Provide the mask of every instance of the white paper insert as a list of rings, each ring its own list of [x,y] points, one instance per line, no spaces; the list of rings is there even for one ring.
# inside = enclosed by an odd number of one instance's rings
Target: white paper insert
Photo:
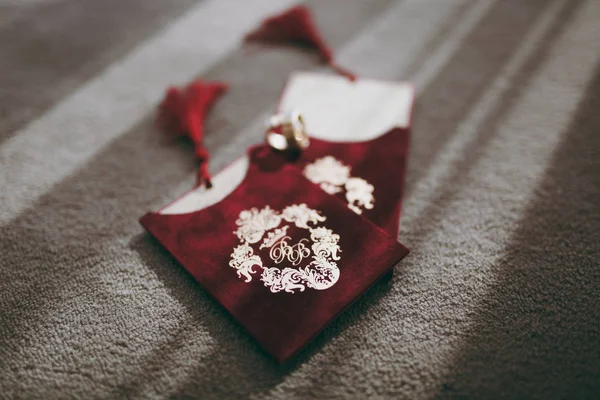
[[[353,82],[344,77],[310,73],[296,73],[290,79],[282,95],[278,111],[299,110],[303,115],[309,135],[323,140],[351,142],[370,140],[395,127],[406,127],[410,126],[414,92],[412,84],[363,79],[358,79]]]
[[[363,79],[358,79],[353,82],[344,77],[307,72],[293,74],[282,94],[278,110],[285,111],[296,109],[302,113],[309,135],[324,140],[344,142],[354,142],[371,140],[395,127],[410,127],[414,97],[414,89],[412,84]],[[233,191],[245,177],[249,161],[246,154],[212,177],[213,186],[210,190],[202,187],[189,192],[158,212],[165,214],[180,214],[193,212],[207,207],[220,201]]]

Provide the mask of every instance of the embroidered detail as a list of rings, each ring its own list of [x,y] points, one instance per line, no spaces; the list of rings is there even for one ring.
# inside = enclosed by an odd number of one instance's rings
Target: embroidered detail
[[[374,205],[374,199],[373,195],[374,187],[365,180],[361,178],[350,178],[345,182],[346,196],[349,207],[358,214],[362,214],[362,210],[360,207],[367,209],[373,209]]]
[[[311,230],[311,240],[313,241],[312,250],[317,257],[324,259],[330,257],[334,260],[338,260],[341,258],[337,255],[337,251],[341,251],[337,245],[340,238],[339,235],[335,234],[329,229],[323,227],[319,227]]]
[[[300,228],[309,229],[308,222],[316,224],[318,222],[322,222],[326,220],[325,217],[320,215],[317,211],[310,209],[304,203],[299,205],[295,205],[289,206],[284,209],[282,213],[282,217],[288,222],[293,222],[296,226]]]
[[[262,268],[263,266],[262,261],[258,255],[254,255],[254,250],[247,243],[243,243],[235,248],[233,253],[231,255],[232,259],[230,260],[229,265],[237,270],[238,277],[242,278],[242,274],[246,278],[244,282],[250,282],[252,278],[251,274],[256,273],[252,268],[256,265]]]
[[[321,188],[330,194],[335,194],[345,190],[348,207],[358,214],[362,213],[364,209],[373,209],[375,200],[373,195],[374,187],[364,179],[350,176],[350,167],[345,165],[335,158],[331,156],[326,156],[316,160],[312,163],[307,165],[304,170],[304,175],[314,183],[319,184]]]
[[[241,212],[237,221],[238,228],[234,233],[241,240],[241,244],[234,248],[229,265],[237,271],[237,276],[250,283],[254,274],[258,272],[254,267],[262,268],[260,280],[274,293],[284,291],[295,294],[295,290],[304,291],[307,287],[317,290],[325,290],[334,285],[339,278],[340,272],[335,261],[340,259],[338,254],[341,250],[338,244],[340,236],[324,226],[313,226],[327,219],[317,211],[308,208],[306,204],[287,206],[280,215],[268,207],[259,210],[255,208]],[[258,249],[270,248],[269,256],[276,265],[286,260],[294,266],[300,265],[312,252],[312,260],[306,265],[296,269],[288,267],[281,269],[275,266],[264,266],[262,259],[255,253],[251,244],[259,242],[268,230],[269,232]],[[270,231],[278,226],[282,220],[295,224],[296,227],[308,230],[311,238],[305,238],[292,245],[288,244],[292,237],[286,235],[289,225]]]
[[[269,232],[268,236],[264,240],[259,249],[261,249],[271,247],[277,242],[284,237],[286,237],[288,226],[284,226],[283,228],[277,229],[273,232]]]
[[[304,175],[314,183],[319,184],[321,188],[330,194],[335,194],[341,191],[341,188],[350,177],[350,168],[331,156],[326,156],[316,160],[312,163],[307,165],[304,170]]]
[[[281,217],[267,206],[259,211],[255,208],[241,212],[236,223],[239,227],[234,233],[243,241],[250,243],[256,243],[261,240],[265,232],[278,226],[281,221]]]

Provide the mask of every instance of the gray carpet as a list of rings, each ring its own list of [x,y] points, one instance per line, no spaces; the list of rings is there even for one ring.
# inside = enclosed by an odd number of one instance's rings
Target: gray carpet
[[[168,83],[183,83],[197,76],[228,81],[232,88],[209,116],[206,142],[213,155],[211,169],[215,172],[240,155],[245,147],[262,139],[257,123],[274,108],[281,87],[292,70],[322,69],[316,56],[308,51],[240,44],[241,36],[265,16],[290,5],[292,1],[29,0],[0,2],[0,398],[410,398],[597,398],[600,394],[600,8],[599,0],[308,0],[340,63],[366,77],[415,81],[418,96],[400,238],[414,252],[396,268],[392,282],[379,284],[337,320],[290,364],[278,367],[138,224],[137,217],[184,192],[193,182],[195,165],[190,148],[162,137],[154,124],[155,107]]]

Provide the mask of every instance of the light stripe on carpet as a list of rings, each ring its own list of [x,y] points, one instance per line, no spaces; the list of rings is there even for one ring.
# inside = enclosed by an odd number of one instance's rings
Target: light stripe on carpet
[[[111,140],[127,130],[154,107],[163,95],[166,86],[187,81],[208,68],[239,45],[241,39],[247,31],[255,26],[266,16],[285,8],[295,2],[290,0],[274,2],[267,0],[252,0],[244,3],[244,9],[240,10],[239,2],[232,0],[209,0],[200,4],[128,55],[79,89],[48,112],[25,127],[0,147],[0,187],[11,187],[10,191],[3,190],[0,194],[0,224],[4,225],[29,206],[56,183],[76,169]],[[212,39],[198,41],[197,37],[209,37]]]
[[[451,56],[460,46],[466,36],[470,33],[473,28],[487,13],[496,0],[479,0],[468,10],[467,14],[445,40],[441,46],[435,51],[424,66],[413,76],[409,78],[416,87],[417,92],[424,90],[449,60]]]
[[[368,28],[368,34],[362,35],[354,40],[339,53],[338,60],[341,65],[348,65],[358,76],[370,78],[407,80],[407,69],[416,57],[439,32],[444,22],[459,9],[471,0],[437,0],[433,1],[411,0],[404,0],[388,8],[382,17],[372,23]],[[461,21],[460,26],[462,30],[468,30],[474,25],[474,18],[466,18]],[[482,6],[476,7],[478,15],[483,8],[488,7],[491,1],[481,1]],[[451,36],[460,35],[459,29],[452,29]],[[382,54],[382,49],[388,50]]]
[[[406,211],[403,215],[403,231],[409,232],[417,227],[413,223],[419,219],[431,200],[436,198],[436,192],[443,189],[448,177],[454,168],[454,164],[458,163],[465,156],[464,151],[467,146],[478,134],[480,129],[485,129],[482,125],[489,116],[498,108],[499,104],[515,76],[519,72],[556,20],[567,0],[556,0],[544,13],[524,39],[521,45],[516,51],[500,73],[489,86],[479,101],[457,128],[450,141],[444,146],[434,164],[421,179],[416,182],[415,188],[405,200],[404,205]]]
[[[419,244],[405,265],[405,273],[397,283],[396,290],[410,291],[404,298],[410,304],[420,294],[419,313],[428,317],[422,318],[407,315],[399,329],[402,336],[399,340],[411,341],[423,332],[441,328],[435,346],[421,348],[415,355],[419,362],[428,364],[435,378],[451,372],[455,358],[461,350],[462,340],[468,337],[472,321],[470,317],[486,297],[486,293],[496,283],[496,270],[513,233],[518,229],[520,220],[562,137],[570,133],[565,130],[574,114],[600,60],[600,28],[595,17],[600,11],[600,2],[589,0],[577,13],[553,46],[549,57],[532,80],[523,96],[515,103],[510,114],[499,124],[497,135],[483,151],[482,157],[469,172],[449,206],[442,203],[428,212],[439,215],[439,219],[420,219],[421,226],[417,227],[407,222],[405,238],[409,246],[414,241]],[[544,25],[559,7],[555,5],[541,21]],[[432,395],[440,388],[423,383],[423,391],[430,390]],[[429,232],[426,237],[420,237],[420,231],[423,227]],[[447,165],[436,165],[432,169],[445,169]],[[405,208],[410,214],[410,205]],[[459,287],[461,295],[456,296]]]

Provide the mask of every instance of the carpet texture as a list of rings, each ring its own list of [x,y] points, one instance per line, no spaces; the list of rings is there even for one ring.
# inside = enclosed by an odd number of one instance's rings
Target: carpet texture
[[[206,144],[213,155],[211,171],[217,171],[239,156],[249,144],[261,142],[263,118],[274,109],[281,88],[291,71],[322,69],[316,54],[298,49],[241,44],[241,37],[266,16],[291,6],[295,1],[26,0],[0,3],[0,398],[202,398],[297,399],[312,398],[598,398],[600,386],[600,0],[307,0],[325,37],[335,50],[338,62],[364,77],[414,81],[418,93],[400,238],[413,252],[396,268],[393,281],[376,285],[290,363],[279,367],[248,336],[137,223],[138,217],[186,191],[193,183],[195,164],[190,147],[164,138],[155,126],[155,108],[168,84],[181,84],[197,76],[230,82],[231,89],[216,106],[208,120]]]

